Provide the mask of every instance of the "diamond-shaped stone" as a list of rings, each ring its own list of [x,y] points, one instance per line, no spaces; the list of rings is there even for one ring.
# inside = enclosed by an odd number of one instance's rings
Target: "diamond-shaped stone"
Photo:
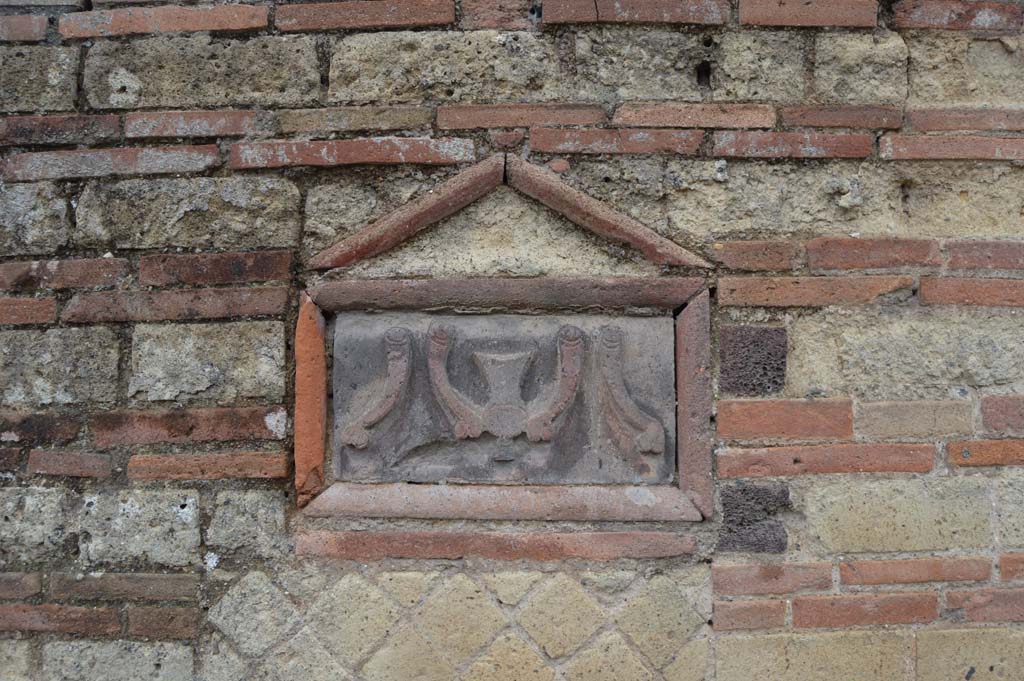
[[[543,573],[526,571],[505,571],[501,572],[483,575],[484,582],[495,595],[501,603],[508,605],[514,605],[518,603],[538,580],[543,577]]]
[[[654,678],[653,674],[645,668],[641,660],[628,646],[619,634],[609,631],[603,635],[589,648],[576,655],[565,668],[565,677],[567,681],[649,681]]]
[[[202,646],[197,681],[238,681],[249,676],[249,662],[240,657],[227,640],[215,633],[208,642]]]
[[[709,647],[707,639],[696,639],[685,644],[676,657],[662,672],[666,681],[705,681],[707,672]]]
[[[233,642],[243,654],[253,656],[261,654],[297,625],[298,614],[295,608],[265,574],[253,571],[244,577],[228,591],[218,604],[210,610],[209,620]]]
[[[436,646],[448,659],[457,664],[480,649],[493,638],[496,633],[509,623],[499,607],[490,600],[484,590],[464,575],[456,575],[426,601],[414,619],[414,626]]]
[[[402,612],[381,590],[358,575],[349,574],[344,576],[324,592],[309,611],[308,620],[333,655],[349,666],[353,666],[387,634]]]
[[[592,597],[588,595],[576,581],[560,573],[539,590],[520,611],[519,622],[530,636],[541,645],[550,657],[562,657],[574,650],[601,627],[604,621],[604,614]]]
[[[344,668],[339,664],[316,638],[308,626],[299,632],[294,638],[266,657],[264,668],[266,681],[346,681],[351,678]]]
[[[455,666],[438,654],[422,635],[410,627],[406,627],[393,636],[382,648],[375,653],[363,667],[362,676],[368,681],[438,681],[452,679]]]
[[[400,604],[406,607],[411,607],[420,601],[430,588],[438,576],[438,572],[406,571],[382,572],[377,578],[378,584],[386,591]]]
[[[506,635],[498,638],[483,656],[474,663],[462,678],[462,681],[553,681],[556,673],[546,665],[544,659],[539,655],[522,639],[514,635]]]
[[[667,577],[657,576],[648,583],[637,597],[632,598],[615,616],[615,620],[621,631],[631,638],[645,655],[659,668],[668,663],[686,640],[703,625],[704,621],[693,608],[690,602],[684,598],[675,582]]]

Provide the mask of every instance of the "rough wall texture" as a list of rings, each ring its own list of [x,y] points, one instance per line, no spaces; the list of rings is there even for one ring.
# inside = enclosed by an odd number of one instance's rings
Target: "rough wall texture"
[[[341,0],[330,3],[138,5],[118,0],[0,0],[0,677],[5,681],[238,681],[242,679],[739,681],[1024,679],[1024,439],[1024,69],[1021,3],[1011,0]],[[315,253],[435,187],[472,162],[503,150],[558,171],[563,180],[709,260],[716,398],[715,513],[703,523],[572,523],[303,519],[293,492],[294,330],[299,293],[320,276],[305,265]],[[367,278],[670,274],[505,187],[397,248],[353,266],[346,274]],[[559,560],[559,543],[520,558],[397,559],[386,543],[357,553],[325,544],[318,559],[296,555],[296,533],[306,525],[322,532],[395,532],[426,551],[470,532],[478,549],[496,535],[593,532],[593,543],[654,528],[694,542],[692,555],[667,559]]]

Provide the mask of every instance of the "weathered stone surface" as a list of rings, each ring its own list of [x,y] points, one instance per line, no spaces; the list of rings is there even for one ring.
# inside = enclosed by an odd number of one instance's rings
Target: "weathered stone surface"
[[[0,567],[22,562],[32,562],[57,556],[63,550],[65,539],[75,531],[75,524],[68,515],[71,499],[65,490],[36,487],[18,488],[0,489]]]
[[[587,594],[575,580],[563,574],[558,574],[539,589],[519,612],[518,619],[524,629],[544,650],[550,657],[561,657],[573,651],[599,628],[604,618],[603,612],[593,598]]]
[[[645,667],[640,659],[628,646],[618,633],[608,632],[599,637],[590,647],[577,654],[566,666],[566,680],[571,681],[649,681],[654,679],[654,675]]]
[[[896,633],[854,632],[721,637],[716,646],[716,681],[749,681],[753,679],[770,679],[774,681],[807,681],[811,679],[902,679],[907,640],[904,635]]]
[[[317,639],[308,626],[283,646],[264,656],[261,671],[256,677],[261,681],[348,681],[351,677],[344,668]]]
[[[970,676],[973,681],[998,681],[1017,678],[1024,669],[1024,632],[1004,629],[965,629],[941,631],[920,631],[917,635],[917,681],[945,681],[949,679],[964,679]]]
[[[688,638],[694,634],[706,621],[695,611],[692,605],[682,594],[675,582],[668,577],[659,576],[652,578],[640,593],[630,598],[624,608],[617,613],[615,620],[618,626],[659,669],[669,662]]]
[[[612,206],[616,209],[664,235],[666,222],[663,201],[667,194],[666,159],[657,157],[638,157],[632,158],[610,157],[597,160],[579,159],[563,176],[567,182],[585,193]]]
[[[997,482],[996,486],[997,494],[997,512],[999,527],[999,535],[1004,546],[1024,547],[1024,475],[1017,470]]]
[[[698,639],[686,643],[678,653],[673,661],[662,671],[665,681],[705,681],[707,677],[709,646],[707,639]]]
[[[251,572],[238,581],[209,612],[209,621],[228,637],[243,654],[250,656],[260,655],[296,627],[299,620],[298,612],[277,587],[272,584],[263,572]]]
[[[73,241],[80,246],[98,248],[163,248],[167,247],[245,249],[291,246],[297,243],[299,235],[299,190],[294,184],[280,177],[236,177],[210,178],[131,180],[110,184],[89,184],[82,195],[77,210],[77,223]]]
[[[486,575],[481,576],[487,586],[495,595],[501,603],[508,605],[517,605],[537,581],[543,577],[543,573],[530,571],[504,571]]]
[[[897,178],[901,186],[903,210],[906,216],[894,234],[910,236],[965,238],[989,236],[1015,238],[1024,232],[1024,168],[1000,164],[982,163],[921,162],[897,165]],[[882,233],[875,227],[869,227],[864,233]]]
[[[30,656],[30,645],[28,641],[2,640],[0,644],[0,669],[4,669],[5,681],[32,681],[30,676],[32,662]]]
[[[730,325],[720,328],[719,341],[720,367],[719,388],[722,392],[745,396],[763,396],[779,392],[784,387],[788,349],[786,328],[776,327],[742,326]]]
[[[262,557],[271,557],[279,555],[286,549],[285,524],[285,498],[280,491],[273,490],[263,491],[225,491],[217,494],[212,517],[206,537],[207,545],[228,550],[249,552]]]
[[[855,484],[849,482],[818,484],[808,491],[804,510],[810,531],[829,551],[848,552],[920,551],[988,546],[992,539],[989,517],[989,485],[983,478],[971,477],[877,481]]]
[[[197,34],[188,36],[161,36],[125,42],[100,41],[89,50],[84,69],[84,89],[90,105],[98,109],[119,109],[149,107],[213,107],[233,105],[299,106],[316,102],[320,86],[314,38],[306,36],[264,36],[244,40],[214,40],[208,35]]]
[[[32,184],[9,184],[0,186],[0,251],[10,255],[31,255],[52,253],[67,242],[69,230],[67,202],[62,198],[56,185],[51,183]]]
[[[707,51],[701,45],[699,36],[673,31],[642,28],[599,27],[582,29],[576,34],[575,53],[579,78],[576,96],[586,101],[665,99],[681,101],[698,101],[701,96],[696,73],[697,66],[704,58]]]
[[[63,111],[73,109],[77,90],[76,76],[79,57],[79,47],[51,47],[19,45],[0,47],[0,111],[9,112],[36,111]]]
[[[281,322],[236,322],[220,324],[163,325],[137,325],[133,332],[131,373],[128,389],[128,395],[149,401],[201,399],[216,399],[228,404],[242,398],[282,399],[285,391],[285,329]]]
[[[348,313],[338,317],[334,337],[335,472],[341,479],[432,482],[442,480],[515,481],[553,483],[670,481],[675,471],[674,376],[663,368],[673,364],[673,331],[670,317],[630,318],[585,315],[529,317],[500,315],[472,318],[411,313],[385,314]],[[444,339],[436,334],[441,326],[452,327]],[[631,402],[639,414],[625,417]],[[437,355],[439,343],[448,343],[448,349]]]
[[[317,600],[308,613],[308,620],[320,639],[337,658],[349,665],[354,665],[386,636],[402,612],[384,594],[358,575],[345,575],[325,591]]]
[[[902,105],[907,95],[907,66],[908,50],[901,35],[893,32],[884,31],[872,33],[819,33],[815,39],[814,96],[820,102],[851,104],[891,104]]]
[[[101,678],[111,681],[136,681],[143,679],[154,681],[193,681],[193,653],[188,645],[175,643],[146,643],[130,641],[97,642],[93,641],[67,641],[48,643],[43,646],[43,678],[47,681],[92,681]]]
[[[914,105],[928,104],[946,106],[963,105],[980,106],[1019,105],[1022,97],[1020,74],[1024,64],[1024,51],[1019,37],[977,38],[955,32],[920,31],[907,35],[907,42],[909,49],[910,103]]]
[[[411,607],[417,604],[430,589],[438,577],[438,572],[412,571],[395,571],[382,573],[377,578],[377,583],[399,604],[406,607]]]
[[[558,61],[551,40],[536,33],[518,32],[474,31],[470,32],[394,32],[359,34],[342,38],[335,45],[331,61],[329,99],[332,103],[415,102],[434,100],[494,102],[550,99],[556,94],[559,81]]]
[[[456,575],[447,581],[444,586],[431,596],[413,620],[413,626],[436,645],[441,654],[457,665],[482,648],[501,629],[508,623],[503,613],[488,597],[484,591],[465,575]],[[462,627],[451,625],[455,622],[473,622],[472,626]]]
[[[197,681],[241,681],[249,672],[249,665],[223,636],[215,632],[208,641],[204,642],[201,646],[197,663]]]
[[[789,489],[783,485],[754,485],[740,484],[722,488],[721,493],[723,513],[723,523],[719,535],[718,550],[760,553],[783,553],[788,545],[788,534],[782,522],[772,516],[790,509]]]
[[[514,679],[525,681],[555,681],[555,672],[545,664],[544,659],[533,650],[522,638],[512,634],[499,637],[483,655],[470,667],[462,678],[466,681],[507,681]]]
[[[943,399],[969,388],[999,387],[1007,391],[1024,389],[1024,341],[1019,332],[1020,319],[1012,313],[984,310],[901,311],[899,315],[877,310],[831,310],[803,317],[790,330],[791,350],[788,363],[787,393],[796,396],[813,395],[853,395],[868,399]]]
[[[0,401],[6,405],[55,405],[81,403],[109,403],[116,399],[117,384],[118,342],[114,333],[106,327],[50,329],[44,332],[27,330],[0,332]]]
[[[787,103],[801,101],[804,90],[803,64],[805,48],[805,39],[800,33],[769,31],[728,32],[719,38],[720,55],[720,72],[712,71],[712,90],[714,99],[760,100]]]
[[[455,666],[439,655],[425,638],[412,627],[407,627],[402,629],[383,646],[371,656],[362,669],[362,675],[369,681],[407,681],[411,679],[447,679],[452,678]]]
[[[159,491],[140,491],[85,495],[81,518],[82,534],[79,539],[79,546],[83,559],[95,563],[122,563],[141,561],[170,566],[184,566],[198,563],[200,543],[198,497],[193,490]]]

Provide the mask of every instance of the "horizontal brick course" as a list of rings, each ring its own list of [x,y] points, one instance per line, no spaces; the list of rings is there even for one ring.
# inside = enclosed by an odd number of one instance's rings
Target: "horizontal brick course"
[[[143,480],[195,480],[283,478],[289,475],[289,462],[287,453],[263,452],[225,452],[221,453],[186,454],[142,454],[132,456],[128,462],[127,474],[130,479]]]
[[[742,601],[715,601],[713,608],[713,618],[715,631],[724,631],[781,628],[785,626],[786,614],[786,602],[779,600],[746,600]]]
[[[0,325],[12,325],[45,324],[56,320],[56,300],[52,298],[44,298],[0,297]]]
[[[798,628],[828,628],[925,623],[933,621],[938,617],[938,604],[937,595],[933,593],[888,593],[876,594],[833,596],[809,596],[794,598],[793,603],[793,627]]]
[[[22,42],[39,41],[45,39],[47,28],[47,17],[39,15],[14,15],[12,16],[0,16],[0,42]]]
[[[143,256],[139,264],[139,282],[146,286],[235,284],[286,280],[290,278],[291,254],[288,250],[184,255],[166,254]]]
[[[920,135],[888,134],[880,140],[880,155],[882,159],[897,160],[982,160],[1015,161],[1024,160],[1024,138],[1001,138],[981,136],[957,135]]]
[[[775,26],[812,26],[875,27],[877,19],[878,0],[843,0],[839,2],[832,0],[739,0],[739,18],[741,24]]]
[[[950,609],[963,610],[963,615],[966,620],[972,622],[1017,622],[1024,621],[1024,589],[978,589],[962,591],[951,591],[947,593],[947,604]]]
[[[895,27],[903,29],[946,29],[950,30],[1015,31],[1020,30],[1022,23],[1022,8],[1012,2],[1003,2],[972,0],[902,0],[893,6]]]
[[[848,561],[840,564],[840,578],[843,584],[858,585],[884,585],[888,584],[971,581],[985,581],[989,579],[991,571],[991,561],[987,558],[923,558],[903,560],[876,560]]]
[[[197,599],[200,581],[198,575],[186,574],[118,573],[107,572],[100,574],[79,574],[55,573],[50,575],[49,584],[49,596],[54,599],[113,600],[137,599],[161,601],[185,601]]]
[[[910,276],[847,276],[843,277],[722,277],[719,281],[718,297],[720,305],[731,306],[783,307],[812,307],[838,305],[860,305],[872,303],[881,296],[911,287],[915,281]]]
[[[729,20],[730,9],[729,0],[688,0],[684,2],[677,0],[548,0],[543,7],[543,22],[549,24],[605,22],[616,23],[670,23],[723,24]]]
[[[915,130],[923,131],[1024,131],[1024,110],[1019,109],[981,108],[977,109],[963,108],[929,108],[927,109],[912,109],[907,112],[907,122],[909,127]]]
[[[130,138],[145,138],[174,137],[193,138],[254,135],[269,131],[261,121],[260,116],[257,112],[240,110],[223,110],[221,111],[175,111],[128,113],[124,119],[125,137]]]
[[[775,109],[771,105],[749,104],[658,103],[646,104],[622,104],[616,111],[612,121],[614,125],[626,127],[735,128],[772,128],[775,124]]]
[[[23,631],[76,634],[91,636],[111,636],[120,633],[120,624],[117,611],[111,608],[93,608],[59,605],[30,605],[0,604],[0,631]]]
[[[714,143],[712,154],[716,156],[747,158],[799,158],[803,159],[826,158],[868,158],[874,153],[874,136],[862,134],[809,133],[795,132],[719,131],[714,133]]]
[[[1024,307],[1024,280],[967,278],[944,278],[922,277],[920,285],[920,298],[923,305],[968,305],[1014,307]]]
[[[766,595],[787,594],[807,590],[818,591],[831,589],[832,583],[832,563],[820,562],[818,563],[797,563],[734,565],[712,565],[713,590],[716,595],[736,596],[741,595]]]
[[[41,592],[42,588],[42,582],[40,573],[6,572],[0,572],[0,599],[4,600],[23,599],[29,598]]]
[[[712,253],[713,259],[728,269],[751,271],[785,271],[794,268],[800,255],[800,248],[796,243],[784,241],[753,240],[755,241],[735,241],[714,243]]]
[[[43,145],[88,144],[118,139],[121,133],[120,117],[113,115],[75,115],[31,115],[0,118],[0,145]]]
[[[505,128],[540,126],[569,126],[598,125],[604,123],[607,119],[603,108],[599,106],[566,104],[516,104],[470,105],[444,105],[437,109],[437,127],[443,129]]]
[[[912,266],[939,266],[942,260],[938,242],[933,240],[884,238],[870,239],[839,237],[822,237],[807,242],[806,247],[808,265],[811,269],[826,270],[884,269]]]
[[[168,6],[152,7],[134,7],[104,11],[81,12],[62,15],[59,19],[59,31],[64,38],[87,38],[156,33],[207,32],[253,30],[266,27],[268,22],[268,7],[256,5],[232,4],[228,5],[200,7]]]
[[[834,127],[860,129],[899,129],[902,125],[903,114],[901,109],[895,107],[875,106],[850,106],[804,106],[783,108],[780,112],[781,124],[786,127]]]
[[[545,153],[590,154],[662,154],[693,155],[697,153],[703,139],[703,132],[694,130],[655,129],[648,128],[636,129],[579,129],[531,128],[530,133],[530,146],[533,151]]]
[[[1024,465],[1024,440],[981,440],[959,441],[950,442],[947,446],[949,463],[956,466],[969,467],[1007,465]]]
[[[750,449],[728,449],[720,451],[717,456],[717,469],[719,477],[732,478],[782,477],[813,474],[869,473],[882,472],[926,472],[932,469],[936,449],[933,445],[865,444],[835,444],[831,445]]]
[[[221,165],[220,151],[216,145],[200,146],[190,146],[35,152],[19,154],[8,159],[3,166],[3,178],[13,182],[55,179],[67,179],[112,176],[181,173],[198,172]]]
[[[128,608],[128,626],[127,631],[129,636],[174,640],[194,638],[198,634],[199,624],[199,612],[194,608],[176,607],[133,606]]]
[[[278,29],[286,32],[343,29],[393,28],[443,25],[455,23],[455,0],[348,0],[342,2],[287,4],[278,6],[275,17],[275,23]]]
[[[49,289],[108,287],[118,284],[129,273],[129,261],[118,258],[97,258],[91,259],[9,262],[0,264],[0,290],[29,292],[34,290]]]
[[[944,247],[946,253],[948,266],[952,269],[963,269],[1004,270],[1024,269],[1024,243],[1008,241],[947,241]]]
[[[862,402],[857,405],[856,428],[859,435],[875,439],[931,439],[973,432],[973,403],[968,400],[920,400],[908,401]]]
[[[282,315],[286,312],[289,302],[287,288],[266,287],[239,289],[206,289],[153,292],[117,292],[76,294],[65,308],[61,317],[64,322],[112,322],[213,319],[246,316]]]
[[[461,0],[461,17],[460,26],[464,29],[489,29],[498,28],[508,30],[519,30],[531,28],[533,24],[531,17],[531,10],[532,0]]]
[[[1024,553],[1013,553],[1000,556],[999,563],[1000,578],[1004,581],[1014,581],[1024,579]]]
[[[212,408],[170,411],[161,410],[147,411],[124,411],[94,414],[90,419],[93,436],[97,445],[101,447],[167,442],[172,443],[258,439],[275,440],[284,438],[286,416],[284,410],[278,407],[239,407],[235,408]]]
[[[717,424],[719,437],[728,440],[765,440],[772,439],[795,440],[807,440],[831,438],[840,439],[850,439],[853,435],[852,403],[845,399],[836,399],[813,401],[795,400],[722,400],[718,402]]]
[[[234,144],[231,149],[230,166],[235,169],[274,168],[296,166],[328,166],[362,164],[404,164],[449,165],[474,161],[474,146],[472,140],[444,138],[435,139],[414,138],[381,137],[362,139],[298,142],[278,141]]]
[[[72,415],[47,413],[34,413],[0,408],[0,430],[4,435],[4,443],[24,445],[59,444],[75,439],[81,428],[80,418]]]
[[[981,404],[981,410],[984,429],[988,432],[1002,434],[1024,434],[1024,395],[1005,395],[995,396],[983,396]]]
[[[434,108],[426,106],[349,106],[318,109],[298,109],[275,112],[277,128],[282,133],[323,133],[339,131],[372,130],[410,130],[430,127],[434,120]]]
[[[109,456],[99,454],[69,450],[47,450],[37,449],[30,452],[27,465],[28,474],[97,478],[109,477],[111,473],[111,462]]]

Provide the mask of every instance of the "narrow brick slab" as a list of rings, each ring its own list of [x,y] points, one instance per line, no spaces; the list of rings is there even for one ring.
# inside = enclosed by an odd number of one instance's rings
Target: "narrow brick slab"
[[[463,307],[522,309],[564,309],[597,307],[611,309],[646,307],[673,309],[685,303],[704,287],[704,279],[694,277],[627,278],[546,277],[539,279],[489,279],[401,280],[341,280],[325,282],[309,291],[313,301],[326,312],[359,309],[449,309]]]
[[[207,289],[153,292],[126,292],[84,293],[75,295],[65,308],[61,318],[66,322],[112,322],[213,319],[247,316],[283,315],[288,307],[288,288],[263,288],[231,289]]]
[[[344,560],[427,559],[459,559],[473,557],[496,560],[522,560],[557,561],[573,559],[596,560],[613,560],[625,558],[664,558],[692,554],[697,548],[693,538],[666,532],[586,532],[564,533],[439,532],[431,531],[387,532],[316,532],[301,532],[297,537],[297,553],[301,556],[332,558]]]
[[[786,241],[754,240],[750,241],[739,241],[721,242],[713,244],[713,258],[727,269],[751,271],[786,271],[794,268],[801,252],[797,244]]]
[[[164,601],[186,601],[197,599],[199,584],[198,575],[184,574],[119,573],[87,574],[75,574],[55,573],[50,575],[49,594],[55,599],[108,600],[127,600],[138,599]]]
[[[37,449],[30,452],[26,471],[31,474],[91,478],[105,478],[111,475],[111,461],[109,456],[100,454],[70,450],[45,450]]]
[[[876,0],[739,0],[739,16],[741,24],[750,25],[781,26],[808,26],[875,27],[877,20],[878,4]]]
[[[116,285],[129,273],[129,260],[117,258],[95,258],[87,259],[12,262],[0,264],[0,290],[19,291],[25,292],[43,289],[55,289],[108,287]]]
[[[310,109],[297,109],[274,112],[280,133],[322,133],[361,130],[412,130],[431,127],[434,119],[434,109],[428,106],[343,106],[337,107]]]
[[[713,590],[716,595],[736,596],[741,595],[764,595],[787,594],[807,590],[817,591],[828,590],[832,587],[832,564],[825,562],[817,563],[787,563],[744,565],[712,565]]]
[[[0,145],[44,145],[89,144],[117,139],[120,135],[120,118],[115,115],[28,115],[24,116],[12,116],[0,119]]]
[[[994,31],[1004,32],[1020,30],[1022,23],[1022,8],[1014,2],[999,2],[972,0],[903,0],[894,4],[894,26],[903,29],[932,29]]]
[[[617,126],[681,128],[770,128],[774,126],[776,117],[775,110],[772,105],[751,104],[660,103],[652,104],[636,103],[622,105],[616,110],[612,123]]]
[[[832,596],[812,596],[800,597],[793,600],[793,627],[798,628],[834,628],[858,626],[926,623],[938,618],[937,593],[887,593],[875,594]]]
[[[782,600],[743,600],[741,601],[715,601],[713,608],[713,623],[715,631],[727,631],[780,628],[785,626],[786,612],[786,602]]]
[[[922,304],[931,305],[971,305],[1005,307],[1024,307],[1024,281],[1011,279],[992,279],[944,278],[922,277],[920,287],[920,296]]]
[[[79,634],[90,636],[111,636],[120,633],[120,625],[117,611],[112,608],[92,608],[49,604],[45,605],[0,604],[0,631],[22,631]]]
[[[1024,465],[1024,440],[1016,439],[995,439],[989,440],[954,441],[947,445],[949,463],[956,466],[967,467],[1014,465]]]
[[[139,480],[209,480],[232,479],[278,479],[287,477],[289,473],[288,455],[283,452],[217,452],[198,454],[142,454],[133,456],[128,460],[127,474],[130,479]]]
[[[945,246],[948,267],[952,269],[1011,270],[1024,269],[1024,243],[1008,241],[946,241]]]
[[[291,252],[284,250],[186,255],[163,254],[144,256],[139,261],[139,282],[148,286],[166,286],[179,284],[198,285],[238,284],[271,281],[284,281],[290,277],[291,265]]]
[[[200,621],[198,608],[185,607],[129,606],[128,611],[128,624],[127,631],[129,636],[168,640],[180,640],[194,638],[198,632]]]
[[[0,572],[0,599],[25,599],[41,592],[42,588],[42,582],[40,573],[4,572]]]
[[[1019,622],[1024,621],[1024,589],[978,589],[969,591],[951,591],[947,593],[947,604],[949,608],[963,610],[965,619],[972,622]]]
[[[800,158],[804,159],[827,158],[868,158],[874,154],[874,136],[864,134],[845,134],[798,132],[721,131],[714,133],[714,145],[711,153],[715,156],[749,158]]]
[[[908,126],[919,131],[1024,131],[1024,109],[1004,109],[932,108],[927,109],[914,109],[907,112]]]
[[[867,239],[840,237],[820,237],[807,242],[806,247],[808,266],[812,269],[821,270],[887,269],[913,266],[924,267],[941,265],[942,259],[938,242],[933,240],[885,238]]]
[[[699,150],[703,137],[703,131],[646,128],[634,129],[581,129],[531,128],[530,133],[530,144],[533,151],[545,153],[582,154],[660,154],[695,155]]]
[[[914,279],[908,276],[848,276],[844,277],[723,277],[719,282],[719,304],[727,306],[791,307],[812,307],[838,305],[861,305],[873,303],[881,296],[913,287]]]
[[[814,474],[868,473],[883,472],[926,472],[932,469],[936,450],[934,445],[898,444],[838,444],[832,445],[746,449],[728,449],[717,452],[717,471],[721,478],[737,478],[785,477]]]
[[[304,292],[300,298],[300,305],[295,334],[295,410],[294,439],[295,485],[299,506],[303,506],[322,489],[324,482],[324,469],[327,445],[327,400],[328,384],[325,334],[326,330],[325,320],[320,310]]]
[[[882,159],[897,160],[974,160],[1017,161],[1024,160],[1024,138],[1004,138],[963,135],[918,135],[888,134],[880,140],[880,155]]]
[[[421,138],[379,137],[360,139],[299,142],[275,141],[236,144],[232,146],[230,156],[230,167],[236,169],[276,168],[298,166],[318,166],[399,164],[450,165],[474,161],[474,145],[472,140],[445,138],[434,139]]]
[[[283,440],[287,432],[287,414],[281,407],[239,407],[235,408],[211,408],[183,410],[121,411],[94,414],[90,419],[93,438],[99,447],[167,442],[176,443],[260,439],[269,440]]]
[[[13,325],[46,324],[56,320],[56,300],[51,298],[5,297],[0,297],[0,325]]]
[[[853,418],[851,401],[846,399],[808,400],[721,400],[718,404],[718,434],[721,438],[735,440],[756,440],[779,439],[794,440],[835,439],[848,440],[853,438]]]
[[[987,558],[921,558],[923,559],[846,561],[840,564],[840,577],[843,584],[864,585],[879,585],[903,583],[952,582],[967,581],[987,581],[991,573],[991,561]]]
[[[80,417],[66,414],[36,413],[5,409],[0,409],[0,432],[4,433],[6,442],[13,444],[22,445],[61,444],[74,439],[81,429]]]
[[[0,17],[0,42],[31,42],[45,40],[47,28],[47,17],[39,15],[17,15]]]
[[[221,165],[219,148],[215,145],[191,146],[58,151],[22,153],[9,158],[3,166],[3,178],[15,182],[55,179],[66,179],[110,176],[185,173],[198,172]]]
[[[439,485],[335,483],[308,505],[305,514],[318,517],[401,517],[443,519],[616,521],[695,521],[702,517],[683,491],[668,485],[649,486],[545,485]]]
[[[999,565],[1000,577],[1002,581],[1012,581],[1024,579],[1024,553],[1013,553],[1000,556]]]
[[[125,137],[130,138],[185,137],[210,137],[254,135],[269,131],[261,122],[259,114],[253,111],[246,111],[224,110],[226,111],[173,111],[128,113],[125,117]]]
[[[985,431],[994,434],[1024,434],[1024,395],[1006,395],[1002,396],[983,396],[982,401],[982,418]]]
[[[894,107],[870,106],[801,106],[797,107],[788,107],[781,110],[780,114],[782,125],[786,127],[834,127],[860,129],[897,129],[901,127],[903,115],[901,109]]]
[[[597,125],[607,122],[603,107],[590,105],[562,104],[496,104],[494,105],[448,105],[439,107],[437,113],[437,124],[440,129],[509,128],[539,126],[568,126]]]
[[[547,24],[606,22],[611,23],[668,23],[723,24],[729,20],[730,9],[729,0],[688,0],[684,2],[677,0],[549,0],[544,4],[543,21]]]
[[[433,26],[452,24],[455,20],[455,4],[453,0],[351,0],[343,2],[288,4],[277,8],[275,22],[278,29],[285,32],[330,30],[335,29],[361,29]]]
[[[59,20],[59,31],[64,38],[82,38],[105,37],[152,33],[213,32],[252,30],[266,27],[268,22],[268,7],[256,5],[232,4],[228,5],[201,7],[168,6],[154,7],[134,7],[121,9],[63,14]]]

